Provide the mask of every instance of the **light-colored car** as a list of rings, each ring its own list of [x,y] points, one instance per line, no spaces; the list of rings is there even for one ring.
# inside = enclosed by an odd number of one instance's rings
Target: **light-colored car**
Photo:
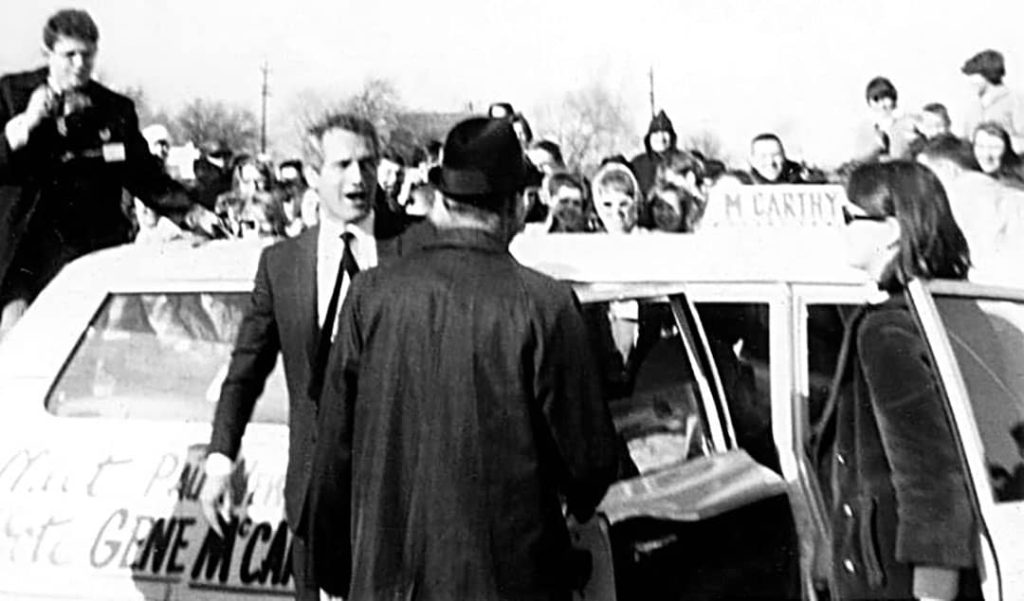
[[[595,564],[586,599],[697,596],[818,598],[829,535],[821,486],[808,451],[814,420],[830,389],[845,309],[879,298],[866,276],[845,266],[835,230],[782,231],[754,228],[693,235],[606,236],[560,235],[518,238],[512,249],[520,261],[574,284],[588,321],[608,400],[624,443],[623,479],[608,492],[597,520],[573,533],[594,554]],[[286,448],[287,403],[282,373],[275,371],[246,433],[232,494],[233,518],[224,542],[207,528],[196,503],[210,421],[262,246],[238,242],[111,249],[80,259],[62,271],[0,346],[0,599],[187,599],[288,598],[290,591],[289,533],[283,522],[282,489]],[[910,297],[944,384],[950,418],[956,427],[979,518],[979,554],[987,599],[1024,599],[1024,544],[1015,540],[1024,523],[1024,462],[1012,434],[1024,420],[1024,292],[948,282],[914,282]]]

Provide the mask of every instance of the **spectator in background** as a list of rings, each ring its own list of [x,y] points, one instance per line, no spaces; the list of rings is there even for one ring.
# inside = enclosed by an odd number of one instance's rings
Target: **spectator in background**
[[[424,146],[426,157],[424,161],[425,164],[428,168],[440,164],[443,145],[439,140],[429,140]]]
[[[980,172],[970,146],[953,135],[945,135],[929,140],[917,157],[918,161],[933,171],[938,177],[947,195],[953,216],[962,230],[970,248],[973,268],[969,279],[1003,284],[1019,272],[1024,256],[1024,192],[1006,185]]]
[[[997,51],[989,49],[978,53],[965,62],[961,69],[976,93],[978,101],[967,113],[964,120],[964,135],[968,138],[973,135],[978,125],[984,122],[993,122],[1001,126],[1009,135],[1013,152],[1018,154],[1024,152],[1024,98],[1004,85],[1005,68],[1003,55]]]
[[[146,140],[151,154],[159,159],[165,166],[169,155],[171,145],[169,132],[165,126],[161,124],[151,124],[143,129],[141,133]]]
[[[938,102],[934,102],[925,105],[920,113],[918,123],[918,130],[925,138],[929,140],[941,135],[946,135],[951,133],[951,122],[948,111],[944,105]]]
[[[890,155],[891,137],[894,124],[898,115],[896,110],[897,106],[898,94],[894,85],[889,79],[879,76],[870,80],[865,90],[865,97],[870,114],[870,125],[860,128],[855,143],[855,148],[853,160],[857,162],[868,162],[877,160]]]
[[[692,221],[698,209],[692,195],[680,187],[668,182],[662,182],[655,185],[647,200],[651,222],[651,230],[668,233],[679,233],[692,231]]]
[[[243,204],[239,213],[238,226],[238,237],[245,239],[250,238],[281,238],[285,236],[287,231],[287,220],[281,200],[282,193],[261,190],[256,192]]]
[[[551,140],[542,139],[533,141],[526,149],[526,153],[532,164],[540,170],[544,175],[549,175],[557,171],[564,170],[566,167],[559,145]]]
[[[796,184],[803,183],[800,166],[796,163],[787,159],[785,153],[783,145],[779,137],[773,133],[763,133],[754,137],[751,143],[749,163],[751,168],[750,175],[755,184]]]
[[[599,169],[595,175],[592,187],[592,197],[600,226],[599,231],[614,234],[632,234],[637,228],[641,192],[636,178],[629,168],[615,161],[611,161]]]
[[[971,140],[974,156],[982,172],[1007,185],[1024,188],[1024,179],[1021,175],[1021,160],[1012,150],[1010,137],[1007,131],[1000,125],[994,122],[985,122],[978,125],[974,131]]]
[[[193,170],[196,180],[197,201],[203,206],[211,210],[215,208],[218,196],[232,189],[232,174],[230,161],[233,154],[231,150],[223,140],[214,140],[203,143],[200,149],[200,156],[193,163]]]
[[[398,198],[401,192],[406,164],[405,160],[398,152],[391,148],[386,148],[382,154],[377,171],[378,183],[381,188],[390,211],[396,212],[401,210],[398,202]]]
[[[550,200],[550,212],[546,231],[552,233],[580,233],[591,232],[596,229],[596,216],[586,181],[581,175],[564,172],[555,172],[545,178],[546,195]]]
[[[495,102],[490,105],[488,109],[488,115],[492,118],[498,119],[511,118],[514,116],[515,112],[511,103],[505,102]]]
[[[232,189],[218,196],[215,205],[215,212],[222,220],[230,235],[240,237],[242,233],[240,222],[243,210],[257,192],[264,192],[269,191],[272,181],[272,173],[268,164],[260,163],[254,156],[242,154],[236,157],[232,171]]]
[[[307,224],[303,217],[303,205],[308,202],[305,196],[313,195],[312,205],[316,204],[315,193],[310,188],[304,172],[304,163],[299,159],[292,159],[281,162],[278,169],[278,181],[282,196],[281,203],[286,222],[285,231],[288,236],[296,236],[307,227],[314,225]]]
[[[688,210],[686,227],[688,232],[703,213],[706,204],[705,171],[704,163],[695,153],[680,151],[669,156],[666,161],[659,166],[656,175],[656,187],[666,184],[673,185],[682,196],[679,200]],[[652,227],[656,225],[650,212],[644,210],[645,220],[640,223],[646,227]],[[653,209],[653,205],[648,202],[646,207]],[[652,217],[649,222],[645,217]]]
[[[661,110],[652,119],[644,139],[644,152],[635,156],[631,161],[632,170],[639,184],[641,195],[645,195],[654,184],[658,166],[664,162],[669,155],[676,152],[677,136],[672,123],[665,111]]]

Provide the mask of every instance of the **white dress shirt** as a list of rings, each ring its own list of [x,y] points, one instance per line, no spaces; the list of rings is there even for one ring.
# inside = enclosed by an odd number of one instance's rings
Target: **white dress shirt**
[[[317,244],[316,277],[318,323],[325,323],[327,312],[344,249],[344,243],[341,237],[344,232],[349,232],[354,235],[351,244],[353,255],[361,271],[377,266],[377,248],[374,236],[374,216],[372,212],[360,222],[345,224],[331,221],[327,219],[321,219]],[[343,280],[339,298],[339,311],[350,284],[349,278],[346,274]]]

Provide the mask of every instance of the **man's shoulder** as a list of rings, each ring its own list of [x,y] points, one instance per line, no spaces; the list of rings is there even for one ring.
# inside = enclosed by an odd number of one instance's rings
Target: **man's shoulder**
[[[314,227],[305,230],[297,236],[284,238],[269,245],[262,250],[262,255],[267,262],[275,262],[283,258],[289,261],[299,254],[305,252],[316,252],[316,246],[319,227]]]
[[[134,103],[129,97],[117,92],[94,80],[89,83],[89,95],[93,101],[110,106],[115,107],[120,110],[130,109],[134,110]]]
[[[47,75],[47,69],[44,67],[32,70],[10,73],[0,76],[0,89],[5,90],[15,90],[22,89],[30,92],[46,81]]]
[[[556,279],[533,268],[525,266],[516,262],[516,270],[527,294],[536,301],[542,304],[555,307],[573,303],[573,291],[570,284]]]

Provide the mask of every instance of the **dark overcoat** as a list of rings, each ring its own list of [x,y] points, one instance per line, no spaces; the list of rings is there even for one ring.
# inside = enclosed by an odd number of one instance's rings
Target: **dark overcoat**
[[[616,474],[619,446],[588,348],[587,332],[571,288],[516,263],[501,240],[477,230],[445,231],[421,252],[355,278],[346,298],[320,404],[319,433],[311,495],[313,553],[318,583],[329,592],[351,599],[567,599],[578,575],[560,500],[579,518],[589,517]]]
[[[835,443],[831,457],[832,495],[833,580],[840,599],[911,599],[915,566],[939,567],[962,571],[964,583],[976,582],[969,570],[975,565],[975,522],[966,476],[929,351],[903,297],[895,296],[882,304],[860,310],[847,327],[852,329],[844,339],[847,348],[839,354],[843,386],[834,406]]]

